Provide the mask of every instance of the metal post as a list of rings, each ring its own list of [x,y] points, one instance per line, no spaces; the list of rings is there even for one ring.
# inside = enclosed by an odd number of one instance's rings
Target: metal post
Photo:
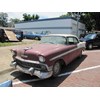
[[[78,38],[79,36],[79,22],[80,16],[78,11],[75,15],[75,16],[77,20],[77,33],[76,34]]]
[[[79,27],[79,11],[77,14],[77,37],[79,37],[79,30],[78,25]]]

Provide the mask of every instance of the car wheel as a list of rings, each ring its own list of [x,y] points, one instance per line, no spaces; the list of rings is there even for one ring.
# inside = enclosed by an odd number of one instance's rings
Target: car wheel
[[[4,43],[5,42],[5,38],[1,38],[1,42]]]
[[[40,38],[39,37],[35,37],[36,40],[40,40]]]
[[[61,71],[61,66],[60,62],[56,62],[53,67],[53,75],[51,76],[55,77],[59,75]]]
[[[21,38],[17,38],[20,43],[23,39]]]
[[[87,49],[91,50],[93,47],[93,45],[92,44],[88,44]]]

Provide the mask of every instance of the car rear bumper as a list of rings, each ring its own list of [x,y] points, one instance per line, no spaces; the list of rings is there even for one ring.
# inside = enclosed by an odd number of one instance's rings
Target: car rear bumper
[[[22,72],[27,73],[25,74],[30,74],[32,77],[33,75],[36,76],[41,79],[45,79],[51,77],[53,73],[53,71],[42,72],[42,71],[37,70],[32,67],[28,68],[24,68],[18,65],[16,65],[16,62],[14,62],[10,64],[10,66],[15,68]]]

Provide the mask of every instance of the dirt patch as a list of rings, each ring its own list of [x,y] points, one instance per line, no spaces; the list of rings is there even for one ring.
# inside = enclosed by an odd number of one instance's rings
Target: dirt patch
[[[15,48],[25,47],[31,45],[35,43],[35,44],[38,43],[39,43],[39,41],[33,40],[26,40],[25,38],[25,41],[24,39],[22,43],[15,46],[14,46],[0,47],[0,72],[8,69],[11,68],[10,65],[10,64],[12,60],[12,55],[10,51],[10,49]],[[17,42],[12,42],[15,43]]]

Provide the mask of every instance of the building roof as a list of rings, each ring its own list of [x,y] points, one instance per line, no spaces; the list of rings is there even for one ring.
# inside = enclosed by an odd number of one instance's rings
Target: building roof
[[[25,21],[17,23],[16,24],[24,23],[33,22],[46,21],[53,20],[57,20],[68,19],[72,19],[76,21],[77,19],[73,17],[66,17],[62,18],[58,17],[57,18],[53,18],[41,19],[29,21]]]

